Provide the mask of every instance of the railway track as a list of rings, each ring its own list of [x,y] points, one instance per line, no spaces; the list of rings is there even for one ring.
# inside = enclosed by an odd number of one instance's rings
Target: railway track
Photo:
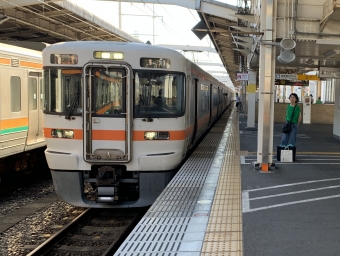
[[[133,228],[143,216],[147,209],[145,208],[138,209],[88,209],[82,213],[68,224],[35,249],[25,245],[25,251],[32,251],[26,256],[57,255],[90,255],[112,255],[118,248]]]

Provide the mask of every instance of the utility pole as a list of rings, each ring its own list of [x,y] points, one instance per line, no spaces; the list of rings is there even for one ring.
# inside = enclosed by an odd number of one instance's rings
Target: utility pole
[[[153,45],[155,45],[155,16],[154,7],[154,3],[153,6],[153,17],[152,15],[153,21]]]
[[[119,16],[119,29],[122,29],[122,16],[125,15],[137,17],[138,16],[152,17],[153,21],[152,30],[153,28],[152,37],[153,37],[152,44],[155,45],[155,36],[156,38],[155,31],[155,18],[160,18],[162,21],[163,23],[163,16],[156,16],[155,13],[155,7],[153,3],[152,15],[147,15],[129,14],[122,14],[121,11],[121,2],[119,2],[118,14]],[[145,34],[138,34],[141,35],[147,35]],[[148,36],[150,35],[148,34],[147,34]]]
[[[119,18],[119,29],[122,29],[122,22],[121,18],[122,20],[121,9],[121,2],[119,2],[119,6],[118,10],[119,14],[118,12]]]

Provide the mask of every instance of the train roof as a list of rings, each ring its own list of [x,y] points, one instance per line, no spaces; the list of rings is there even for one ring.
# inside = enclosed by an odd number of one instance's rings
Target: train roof
[[[7,44],[3,43],[0,43],[0,52],[3,54],[5,54],[13,56],[21,55],[23,57],[34,58],[41,59],[42,57],[42,53],[39,51],[29,49],[12,45]]]
[[[174,54],[180,57],[184,57],[182,54],[173,49],[168,48],[161,46],[152,45],[148,44],[131,42],[123,42],[101,41],[71,41],[69,42],[63,42],[50,45],[45,48],[42,53],[48,52],[52,49],[61,51],[66,53],[65,49],[70,52],[67,53],[72,53],[71,50],[77,50],[78,53],[80,49],[85,49],[95,51],[114,51],[113,47],[119,48],[118,50],[122,51],[126,50],[138,52],[148,51],[152,51],[157,53],[162,52],[165,54]]]

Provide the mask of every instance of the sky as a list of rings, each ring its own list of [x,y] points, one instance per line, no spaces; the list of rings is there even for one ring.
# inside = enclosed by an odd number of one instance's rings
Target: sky
[[[120,29],[144,42],[150,41],[153,44],[182,45],[210,47],[214,48],[208,35],[201,40],[196,37],[196,36],[191,30],[200,20],[196,10],[192,10],[174,5],[127,3],[121,2],[121,18],[119,19],[119,2],[88,0],[70,0],[73,2]],[[218,54],[205,52],[201,53],[195,52],[188,52],[183,54],[192,61],[197,62],[205,62],[222,64],[221,60]],[[224,67],[201,65],[199,66],[208,72],[219,71],[225,71]],[[227,74],[222,74],[212,73],[212,75],[223,76],[220,80],[231,86],[231,82]],[[233,5],[237,5],[237,0],[220,0],[219,2],[225,3]]]

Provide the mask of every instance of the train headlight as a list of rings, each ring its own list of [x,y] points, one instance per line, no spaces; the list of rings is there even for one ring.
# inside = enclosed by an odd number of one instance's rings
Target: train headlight
[[[159,132],[152,131],[148,131],[144,133],[144,139],[147,140],[168,140],[170,136],[169,137],[169,132],[163,132],[165,131]]]
[[[73,139],[74,137],[74,131],[72,130],[56,129],[52,129],[51,132],[51,136],[54,138],[62,138]]]
[[[122,52],[109,52],[95,51],[93,55],[95,57],[93,58],[100,59],[108,59],[123,60],[124,58],[124,53]]]

